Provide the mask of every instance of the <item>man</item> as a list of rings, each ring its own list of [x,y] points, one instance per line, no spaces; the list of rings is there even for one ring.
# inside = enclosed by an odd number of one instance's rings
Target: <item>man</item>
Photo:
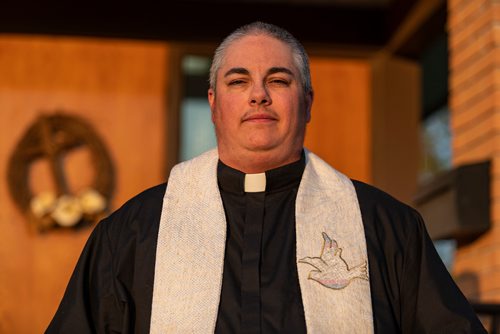
[[[173,168],[168,183],[148,190],[134,198],[98,225],[86,245],[58,311],[48,329],[49,333],[135,332],[140,333],[364,333],[483,333],[483,328],[437,256],[418,213],[378,190],[360,182],[352,181],[303,148],[306,125],[309,121],[313,96],[306,53],[298,41],[287,32],[275,26],[258,22],[240,28],[224,40],[215,53],[211,70],[208,96],[217,137],[218,148]]]

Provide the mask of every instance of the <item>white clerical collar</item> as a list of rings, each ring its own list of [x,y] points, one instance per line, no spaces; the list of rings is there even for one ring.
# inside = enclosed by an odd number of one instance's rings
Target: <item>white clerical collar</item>
[[[245,174],[244,183],[244,191],[247,192],[264,192],[266,188],[266,174],[264,173],[259,173],[257,174]]]

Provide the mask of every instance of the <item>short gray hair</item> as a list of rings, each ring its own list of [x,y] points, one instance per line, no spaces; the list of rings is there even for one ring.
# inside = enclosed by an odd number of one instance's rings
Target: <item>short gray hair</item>
[[[294,36],[284,29],[271,24],[260,22],[253,22],[237,29],[225,38],[215,51],[210,70],[209,83],[210,87],[215,91],[217,73],[222,65],[227,49],[235,41],[247,36],[256,35],[267,35],[283,42],[291,47],[295,64],[298,68],[300,72],[303,88],[306,93],[311,92],[312,90],[308,56],[303,46]]]

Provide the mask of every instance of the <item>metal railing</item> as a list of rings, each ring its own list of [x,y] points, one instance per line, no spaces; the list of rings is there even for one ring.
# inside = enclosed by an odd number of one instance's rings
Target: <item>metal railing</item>
[[[480,318],[486,328],[490,334],[500,334],[500,304],[473,303],[472,306],[476,313]]]

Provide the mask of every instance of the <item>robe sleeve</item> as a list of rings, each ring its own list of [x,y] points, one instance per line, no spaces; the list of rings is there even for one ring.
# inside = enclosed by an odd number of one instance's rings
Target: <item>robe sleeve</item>
[[[423,221],[418,212],[381,191],[359,181],[353,181],[358,196],[365,232],[367,246],[375,333],[486,333],[483,327],[468,302],[455,283],[438,255],[427,232]]]
[[[58,309],[46,332],[49,333],[121,333],[126,312],[125,305],[119,301],[116,295],[114,285],[111,247],[107,231],[107,221],[103,221],[95,227],[79,259]]]
[[[118,210],[98,224],[89,238],[82,252],[59,307],[46,333],[149,333],[157,238],[163,198],[167,184],[163,184],[147,190],[130,200]]]
[[[417,212],[413,211],[413,221],[408,223],[410,228],[406,237],[402,275],[401,293],[402,311],[402,322],[403,332],[408,333],[414,332],[421,333],[486,333],[468,302],[455,283],[438,255],[430,238],[421,217]]]

